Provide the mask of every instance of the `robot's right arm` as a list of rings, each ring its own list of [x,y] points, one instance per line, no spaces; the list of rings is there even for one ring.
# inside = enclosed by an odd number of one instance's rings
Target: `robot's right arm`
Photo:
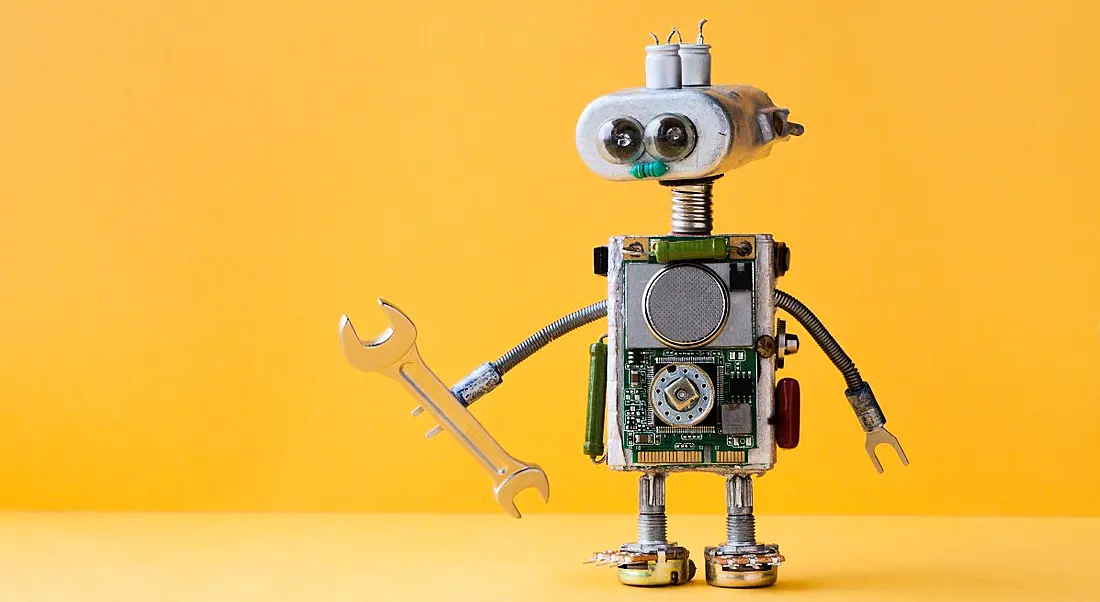
[[[390,322],[390,327],[380,336],[365,340],[359,337],[347,316],[341,318],[339,329],[341,349],[349,363],[362,371],[380,373],[401,383],[421,403],[413,411],[414,416],[426,412],[441,425],[428,433],[429,437],[445,429],[486,470],[493,482],[494,495],[503,509],[515,518],[522,517],[514,502],[515,495],[523,489],[532,488],[539,492],[544,501],[549,501],[549,482],[544,471],[536,464],[524,463],[509,454],[467,409],[468,405],[500,384],[503,374],[559,336],[607,315],[607,303],[601,302],[573,313],[540,330],[496,361],[484,364],[453,388],[447,387],[425,363],[416,346],[417,330],[411,319],[392,304],[379,298],[379,305]]]
[[[468,406],[494,389],[502,383],[504,374],[554,340],[580,327],[607,316],[607,301],[601,301],[569,314],[541,329],[507,352],[495,361],[483,363],[452,387],[452,391],[464,406]]]

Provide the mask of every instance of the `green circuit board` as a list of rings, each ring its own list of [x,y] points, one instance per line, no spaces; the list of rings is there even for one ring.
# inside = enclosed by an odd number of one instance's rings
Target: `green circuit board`
[[[756,445],[756,384],[757,370],[756,351],[751,348],[685,350],[663,349],[628,349],[625,354],[623,374],[624,392],[623,436],[624,447],[632,452],[635,463],[692,464],[719,464],[744,463],[747,451]],[[651,385],[655,375],[668,365],[677,363],[689,363],[700,367],[714,381],[716,396],[715,407],[699,425],[687,427],[671,426],[658,419],[651,401]]]
[[[654,281],[660,272],[684,265],[706,268],[706,273],[722,280],[737,322],[731,317],[724,327],[738,329],[740,342],[723,344],[721,335],[702,347],[682,348],[639,337],[642,346],[625,345],[622,360],[623,405],[622,438],[624,449],[635,465],[666,465],[746,464],[749,451],[758,445],[757,407],[758,357],[753,343],[757,332],[755,320],[755,237],[749,234],[711,237],[651,237],[624,239],[624,246],[636,254],[624,259],[627,286],[641,303],[624,298],[624,306],[628,307],[627,322],[639,320],[638,315],[649,301],[648,288],[631,287],[631,282]],[[686,374],[690,371],[695,392],[713,391],[713,404],[702,420],[684,413],[681,417],[692,426],[678,424],[675,399],[664,398],[655,380],[667,387]],[[682,303],[692,293],[679,292],[667,297],[673,303]],[[654,267],[635,268],[640,264]]]

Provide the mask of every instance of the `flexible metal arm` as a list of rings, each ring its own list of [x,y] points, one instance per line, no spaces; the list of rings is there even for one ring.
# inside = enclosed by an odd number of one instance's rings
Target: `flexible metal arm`
[[[483,363],[451,388],[452,393],[465,408],[493,390],[502,383],[504,374],[557,338],[607,315],[607,301],[601,301],[567,315],[541,329],[507,352],[495,361]],[[431,438],[442,432],[442,427],[436,426],[426,433],[426,438]],[[418,414],[421,407],[414,414]]]
[[[908,460],[898,440],[884,428],[886,419],[869,384],[863,380],[855,364],[821,322],[808,307],[786,292],[775,290],[776,306],[793,316],[809,333],[814,340],[844,376],[847,387],[845,394],[863,429],[866,433],[866,450],[878,473],[884,471],[875,451],[875,446],[885,443],[893,447],[904,465],[908,465]]]
[[[466,407],[501,384],[503,375],[554,340],[580,327],[607,316],[607,301],[600,301],[565,316],[541,329],[507,352],[495,361],[482,364],[452,387],[452,391]]]

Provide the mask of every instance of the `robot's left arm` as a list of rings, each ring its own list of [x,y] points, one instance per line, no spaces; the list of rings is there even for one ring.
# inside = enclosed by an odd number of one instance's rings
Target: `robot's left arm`
[[[893,447],[904,465],[908,465],[908,460],[897,438],[884,428],[886,419],[869,384],[863,380],[855,364],[821,322],[807,306],[786,292],[775,290],[776,305],[794,317],[807,331],[843,375],[847,386],[845,394],[862,427],[866,434],[866,450],[875,468],[881,473],[883,469],[874,449],[880,444],[887,444]]]

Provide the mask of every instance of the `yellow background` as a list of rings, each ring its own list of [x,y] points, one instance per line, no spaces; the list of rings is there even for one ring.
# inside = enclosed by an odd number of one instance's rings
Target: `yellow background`
[[[336,346],[336,318],[347,311],[367,333],[385,325],[372,300],[385,295],[418,321],[422,354],[446,381],[456,379],[553,319],[605,296],[605,279],[591,275],[591,249],[613,234],[667,231],[667,192],[653,183],[606,183],[586,171],[573,148],[575,117],[597,95],[642,83],[646,34],[708,18],[716,82],[748,82],[768,91],[808,132],[716,185],[719,231],[773,233],[793,247],[793,269],[780,285],[810,305],[845,345],[874,387],[913,464],[904,470],[887,456],[885,476],[873,472],[835,370],[811,344],[787,364],[803,386],[803,439],[757,487],[757,509],[769,513],[1097,514],[1100,419],[1100,166],[1099,10],[1090,2],[583,2],[161,2],[103,0],[96,2],[4,2],[0,12],[0,507],[26,509],[495,511],[487,480],[447,437],[424,441],[429,422],[408,417],[414,402],[393,382],[350,369]],[[474,412],[514,455],[546,467],[555,493],[545,509],[526,493],[519,501],[525,512],[632,511],[635,478],[593,466],[581,453],[588,346],[601,327],[591,326],[552,345],[513,373]],[[718,478],[689,474],[669,481],[669,511],[718,512],[724,505]]]
[[[760,516],[758,533],[780,544],[787,561],[780,569],[778,584],[764,591],[740,593],[707,586],[702,566],[704,546],[716,544],[722,534],[723,515],[679,515],[671,518],[670,534],[691,551],[699,570],[693,582],[672,590],[644,591],[619,585],[614,568],[581,564],[588,554],[631,536],[632,515],[564,514],[529,516],[518,522],[502,514],[433,514],[73,513],[0,513],[0,565],[6,570],[0,590],[8,600],[73,600],[101,602],[270,602],[342,602],[385,601],[514,602],[685,600],[700,602],[737,600],[862,602],[995,600],[999,602],[1096,601],[1100,578],[1095,569],[1095,542],[1100,540],[1100,518],[1042,518],[889,516]],[[461,542],[460,551],[432,563],[448,551],[425,554],[425,547],[442,540]],[[1020,571],[1021,559],[1037,558],[1036,549],[1056,550],[1058,562],[1038,562]],[[486,579],[486,566],[502,568]]]

